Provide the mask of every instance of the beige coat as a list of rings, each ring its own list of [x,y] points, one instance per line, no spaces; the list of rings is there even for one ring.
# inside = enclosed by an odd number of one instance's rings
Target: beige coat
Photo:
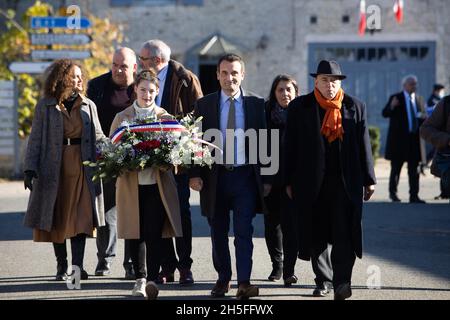
[[[117,223],[118,237],[125,239],[140,239],[139,211],[138,188],[138,171],[126,173],[117,178],[116,189]],[[162,238],[178,237],[182,237],[182,229],[178,196],[176,183],[172,171],[163,172],[157,169],[156,176],[157,183],[162,201],[165,208],[167,217],[165,221],[162,233]],[[116,115],[110,129],[110,135],[117,129],[124,120],[130,121],[134,119],[136,115],[133,105]],[[172,116],[160,107],[155,107],[156,114],[159,119],[168,117],[172,120]]]

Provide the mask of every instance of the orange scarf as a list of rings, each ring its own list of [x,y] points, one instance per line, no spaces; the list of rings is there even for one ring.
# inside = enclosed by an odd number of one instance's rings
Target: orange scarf
[[[342,124],[342,118],[340,110],[342,106],[342,102],[344,97],[344,92],[341,87],[336,95],[332,100],[328,100],[324,98],[320,92],[315,88],[314,93],[315,97],[321,108],[325,109],[326,111],[321,130],[321,132],[327,139],[329,143],[333,142],[336,138],[343,139],[344,130]]]

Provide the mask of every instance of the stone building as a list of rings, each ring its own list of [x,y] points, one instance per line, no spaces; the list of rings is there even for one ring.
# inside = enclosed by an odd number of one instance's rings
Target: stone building
[[[358,28],[360,0],[121,0],[62,0],[49,2],[56,6],[66,6],[75,4],[101,17],[109,17],[114,21],[123,25],[127,36],[125,45],[137,50],[146,39],[159,38],[171,45],[174,58],[182,62],[198,75],[206,92],[216,89],[215,66],[218,56],[227,51],[238,52],[244,56],[246,63],[246,78],[243,84],[246,88],[264,97],[268,95],[271,82],[276,74],[289,73],[298,80],[301,93],[308,93],[312,88],[312,81],[308,74],[315,70],[318,61],[323,58],[331,58],[339,61],[349,78],[342,83],[345,90],[367,102],[368,108],[369,124],[380,127],[384,138],[388,122],[380,116],[389,95],[400,90],[402,77],[408,74],[416,74],[419,79],[419,93],[427,98],[431,92],[432,85],[436,82],[444,84],[450,93],[450,7],[447,0],[404,0],[404,21],[400,25],[395,19],[393,10],[394,0],[366,0],[367,19],[378,18],[374,24],[370,24],[363,37],[358,35]],[[19,11],[33,1],[2,1],[4,6],[12,2]]]

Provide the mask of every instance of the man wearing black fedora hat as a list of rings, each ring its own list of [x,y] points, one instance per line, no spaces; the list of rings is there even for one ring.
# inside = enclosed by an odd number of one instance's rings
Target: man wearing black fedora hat
[[[333,284],[335,300],[342,300],[351,297],[351,275],[356,256],[362,258],[362,242],[361,221],[363,200],[368,201],[373,194],[376,181],[373,165],[373,161],[366,118],[366,108],[364,103],[344,93],[340,81],[346,78],[337,62],[323,60],[318,64],[317,72],[310,75],[315,78],[314,92],[295,98],[289,106],[286,134],[286,173],[286,191],[297,205],[299,221],[299,259],[312,260],[317,286],[312,295],[323,296],[327,294],[331,283]],[[328,255],[328,244],[332,245],[330,262]]]

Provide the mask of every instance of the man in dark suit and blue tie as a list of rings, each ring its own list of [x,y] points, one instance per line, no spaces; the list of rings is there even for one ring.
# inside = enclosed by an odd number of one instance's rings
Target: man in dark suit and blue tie
[[[266,128],[264,105],[264,99],[247,94],[240,86],[245,74],[244,63],[241,57],[234,54],[227,54],[219,59],[217,67],[217,77],[220,83],[221,89],[198,100],[195,105],[194,112],[195,117],[202,117],[202,130],[205,132],[214,128],[225,142],[223,164],[216,163],[210,168],[194,168],[190,174],[190,188],[200,192],[201,213],[207,217],[211,230],[214,266],[218,274],[218,279],[211,292],[211,297],[222,297],[229,291],[232,274],[228,235],[230,223],[230,211],[233,211],[234,247],[235,245],[238,287],[237,298],[244,299],[259,295],[259,289],[250,283],[252,267],[252,259],[253,247],[252,238],[253,230],[252,221],[256,213],[263,211],[263,199],[264,189],[261,176],[259,163],[250,163],[250,145],[249,141],[229,134],[251,130],[259,131]],[[252,149],[258,145],[257,141],[251,145]]]
[[[391,170],[389,182],[389,191],[390,197],[393,202],[401,202],[397,195],[397,188],[401,170],[404,162],[408,162],[408,170],[410,201],[412,203],[426,203],[418,197],[419,187],[419,161],[425,161],[425,153],[419,137],[419,128],[426,116],[426,112],[423,97],[416,95],[417,77],[413,75],[408,75],[403,80],[403,91],[391,96],[382,113],[383,117],[390,118],[390,122],[386,145],[385,158],[391,161]]]

